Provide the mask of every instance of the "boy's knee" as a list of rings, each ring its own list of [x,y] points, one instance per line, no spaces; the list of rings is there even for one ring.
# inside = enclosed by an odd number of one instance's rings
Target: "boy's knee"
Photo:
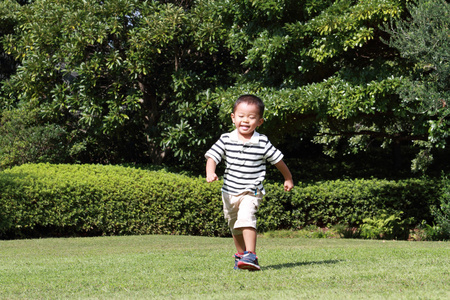
[[[232,234],[233,235],[242,235],[242,230],[237,229],[233,228],[235,227],[235,224],[237,220],[236,218],[232,218],[234,219],[229,219],[228,221],[228,225],[230,229],[230,231]]]

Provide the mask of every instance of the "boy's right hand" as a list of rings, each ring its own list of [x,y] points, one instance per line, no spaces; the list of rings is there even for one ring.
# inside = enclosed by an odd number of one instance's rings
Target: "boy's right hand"
[[[207,174],[206,179],[206,180],[208,183],[218,180],[218,175],[217,177],[216,173],[211,173],[213,174]]]

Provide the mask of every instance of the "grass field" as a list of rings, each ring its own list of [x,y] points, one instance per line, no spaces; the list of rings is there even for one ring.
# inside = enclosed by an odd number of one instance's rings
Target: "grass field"
[[[240,298],[251,299],[450,299],[450,242],[373,241],[369,240],[292,238],[259,238],[258,243],[258,254],[262,272],[233,271],[234,251],[232,240],[228,238],[218,238],[179,236],[129,236],[123,237],[72,238],[0,241],[0,299],[236,299]]]

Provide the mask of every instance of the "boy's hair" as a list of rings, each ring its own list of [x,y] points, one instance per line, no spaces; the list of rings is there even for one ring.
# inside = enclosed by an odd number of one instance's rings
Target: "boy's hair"
[[[238,98],[234,104],[233,109],[233,113],[234,113],[238,105],[242,103],[252,104],[257,105],[261,119],[263,117],[264,113],[265,106],[262,100],[258,97],[254,95],[248,94],[244,95],[242,95]]]

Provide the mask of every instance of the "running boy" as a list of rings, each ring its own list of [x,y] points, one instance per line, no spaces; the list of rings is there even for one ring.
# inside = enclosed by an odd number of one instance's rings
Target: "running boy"
[[[284,187],[285,191],[290,191],[294,186],[291,173],[282,159],[284,155],[271,144],[267,137],[255,131],[257,127],[263,124],[264,104],[261,99],[253,95],[242,95],[236,100],[231,117],[236,129],[229,133],[222,134],[220,138],[206,153],[206,179],[208,183],[219,179],[216,173],[216,166],[223,158],[226,164],[222,194],[224,214],[230,228],[237,251],[235,255],[235,269],[261,270],[255,253],[257,236],[255,215],[265,191],[262,184],[266,173],[265,161],[275,165],[285,178]]]

